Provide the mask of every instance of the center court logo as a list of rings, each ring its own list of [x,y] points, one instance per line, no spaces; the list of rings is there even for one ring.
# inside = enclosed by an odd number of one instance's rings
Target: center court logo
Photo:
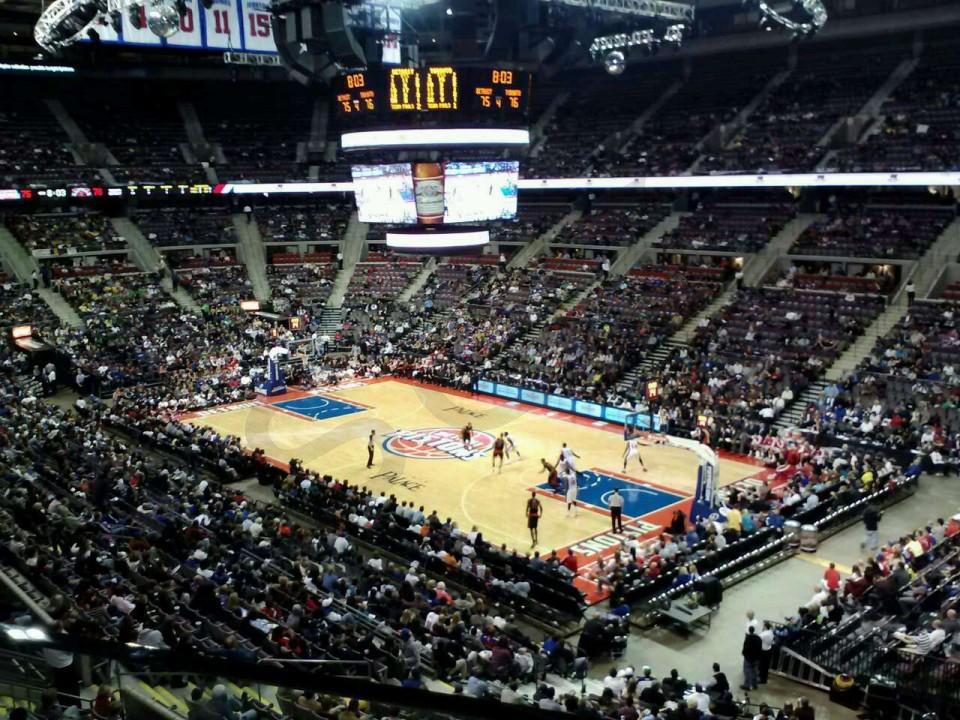
[[[467,460],[483,455],[493,447],[495,440],[494,436],[486,432],[474,431],[470,448],[465,448],[461,438],[461,430],[454,428],[428,428],[413,430],[400,430],[386,435],[383,444],[384,450],[394,455],[414,459],[442,460],[455,459]]]

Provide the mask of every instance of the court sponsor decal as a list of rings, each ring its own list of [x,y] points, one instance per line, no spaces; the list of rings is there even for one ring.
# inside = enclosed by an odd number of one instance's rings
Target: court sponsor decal
[[[452,459],[467,460],[482,456],[492,449],[496,438],[492,434],[480,431],[473,431],[471,446],[466,448],[461,438],[461,428],[432,428],[409,430],[399,430],[385,435],[382,446],[385,451],[398,456],[412,459],[435,460],[448,460]]]
[[[464,415],[475,418],[485,418],[487,414],[476,410],[457,405],[453,405],[442,410],[446,412],[454,412],[460,415]]]
[[[415,492],[425,487],[425,483],[415,480],[409,478],[400,473],[393,471],[384,471],[370,476],[370,479],[377,479],[402,488]]]

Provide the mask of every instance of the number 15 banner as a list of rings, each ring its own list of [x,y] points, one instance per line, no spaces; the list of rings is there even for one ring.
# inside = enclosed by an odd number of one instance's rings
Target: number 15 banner
[[[204,8],[199,0],[185,0],[186,12],[180,17],[180,30],[169,38],[161,39],[147,29],[144,9],[140,8],[141,28],[135,28],[125,12],[120,33],[115,33],[107,27],[97,29],[102,42],[149,46],[241,51],[260,53],[277,53],[272,31],[269,0],[212,0],[211,8]]]

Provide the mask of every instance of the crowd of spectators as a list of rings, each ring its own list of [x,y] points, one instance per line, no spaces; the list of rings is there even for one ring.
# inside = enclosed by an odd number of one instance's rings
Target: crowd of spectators
[[[0,326],[5,328],[13,325],[28,324],[42,325],[47,323],[48,315],[44,303],[30,288],[7,275],[0,273]]]
[[[271,287],[273,308],[276,312],[295,314],[306,313],[313,316],[318,316],[331,290],[338,271],[338,265],[334,261],[331,254],[327,253],[310,253],[305,256],[294,253],[280,253],[272,255],[271,262],[267,266],[267,278]]]
[[[139,211],[132,218],[152,245],[161,246],[230,245],[237,243],[236,231],[229,213],[220,208],[182,207]]]
[[[957,156],[960,151],[960,137],[956,129],[960,114],[960,85],[943,79],[955,77],[960,70],[960,54],[951,40],[939,37],[925,47],[916,67],[893,92],[880,109],[881,120],[876,126],[869,126],[864,137],[853,147],[839,150],[830,168],[842,171],[936,171],[957,169]]]
[[[562,229],[551,244],[557,245],[624,246],[634,243],[670,214],[671,208],[669,204],[660,203],[620,207],[613,205],[596,206],[576,222]]]
[[[714,202],[708,198],[698,204],[692,213],[681,218],[679,226],[666,234],[656,242],[656,247],[692,250],[727,251],[743,253],[757,252],[791,219],[795,211],[791,206],[784,204],[746,204]]]
[[[254,212],[262,239],[266,243],[323,242],[340,242],[343,238],[353,209],[351,203],[334,203],[303,206],[273,206],[257,207]]]
[[[953,321],[953,305],[933,301],[913,303],[901,321],[884,336],[880,337],[859,368],[839,382],[828,384],[817,403],[806,408],[800,423],[802,427],[847,441],[903,454],[916,450],[918,460],[926,471],[942,474],[955,473],[960,467],[960,446],[957,441],[960,418],[956,405],[958,400],[958,382],[954,377],[955,331]]]
[[[482,258],[467,258],[460,259],[451,258],[437,266],[425,285],[412,299],[415,309],[419,303],[419,309],[428,314],[442,312],[459,304],[478,288],[487,286],[494,278],[496,271],[495,262],[479,262]]]
[[[956,702],[952,683],[947,679],[941,687],[927,679],[940,676],[944,668],[935,664],[955,655],[960,648],[957,613],[960,584],[960,549],[957,545],[960,514],[946,519],[942,515],[914,531],[880,545],[883,523],[882,509],[871,503],[863,507],[862,516],[866,537],[862,546],[868,554],[847,572],[841,572],[831,563],[809,597],[775,629],[778,642],[825,668],[841,673],[850,671],[850,662],[856,662],[860,672],[869,675],[882,674],[896,682],[900,699],[913,705]]]
[[[253,298],[252,284],[248,277],[246,267],[239,264],[228,264],[196,268],[182,268],[174,270],[180,282],[204,310],[226,306],[238,307],[240,302]]]
[[[78,166],[75,157],[68,147],[69,138],[29,84],[19,85],[8,78],[4,84],[4,91],[0,101],[0,178],[8,186],[51,186],[60,187],[65,184],[88,183],[96,176],[93,170]]]
[[[12,216],[6,220],[7,226],[18,240],[35,255],[65,255],[75,253],[126,249],[126,241],[116,233],[108,218],[100,214],[67,208],[59,212],[51,213]]]
[[[641,277],[613,278],[600,285],[563,317],[548,324],[538,336],[525,342],[514,343],[498,365],[494,377],[553,393],[604,402],[609,402],[625,372],[639,364],[644,357],[719,293],[721,285],[714,283],[688,283],[684,279],[672,280],[652,274]]]
[[[852,206],[835,206],[824,220],[815,222],[800,235],[790,250],[790,254],[879,258],[916,259],[922,256],[954,218],[956,214],[953,208],[920,207]]]
[[[840,118],[856,114],[901,61],[910,55],[909,38],[886,38],[883,45],[871,47],[868,51],[863,43],[846,41],[832,46],[808,46],[800,49],[797,66],[780,86],[768,95],[750,117],[745,127],[725,150],[709,153],[700,166],[704,170],[719,172],[804,172],[814,169],[827,150],[817,144]],[[871,62],[861,62],[864,53],[869,51]]]
[[[629,395],[661,415],[671,426],[695,431],[705,442],[723,447],[738,446],[740,435],[756,424],[766,435],[781,412],[853,341],[883,308],[882,297],[850,297],[834,293],[816,293],[776,288],[744,289],[739,290],[731,303],[709,318],[701,318],[692,343],[673,347],[661,366],[649,377],[641,377]],[[645,382],[657,380],[657,397],[646,397]]]
[[[586,170],[593,152],[603,150],[603,143],[617,132],[621,143],[634,123],[648,106],[652,105],[677,77],[679,69],[675,63],[664,63],[653,66],[629,67],[623,75],[611,77],[598,69],[584,71],[579,78],[567,78],[577,88],[566,102],[562,104],[544,128],[545,141],[520,168],[526,177],[577,177]]]
[[[644,176],[677,175],[686,173],[702,153],[700,144],[719,124],[730,122],[764,86],[782,62],[775,52],[766,57],[752,53],[712,59],[694,67],[682,86],[629,140],[623,149],[611,148],[600,154],[592,169],[592,174],[599,176]]]

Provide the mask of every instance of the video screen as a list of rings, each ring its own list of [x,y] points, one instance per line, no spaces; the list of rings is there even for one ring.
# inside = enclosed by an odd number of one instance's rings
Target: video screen
[[[358,165],[352,166],[353,185],[359,220],[366,223],[417,223],[417,214],[411,165],[408,163],[378,165]]]
[[[519,161],[458,161],[445,163],[444,194],[445,208],[444,223],[462,223],[515,218],[517,211]]]

